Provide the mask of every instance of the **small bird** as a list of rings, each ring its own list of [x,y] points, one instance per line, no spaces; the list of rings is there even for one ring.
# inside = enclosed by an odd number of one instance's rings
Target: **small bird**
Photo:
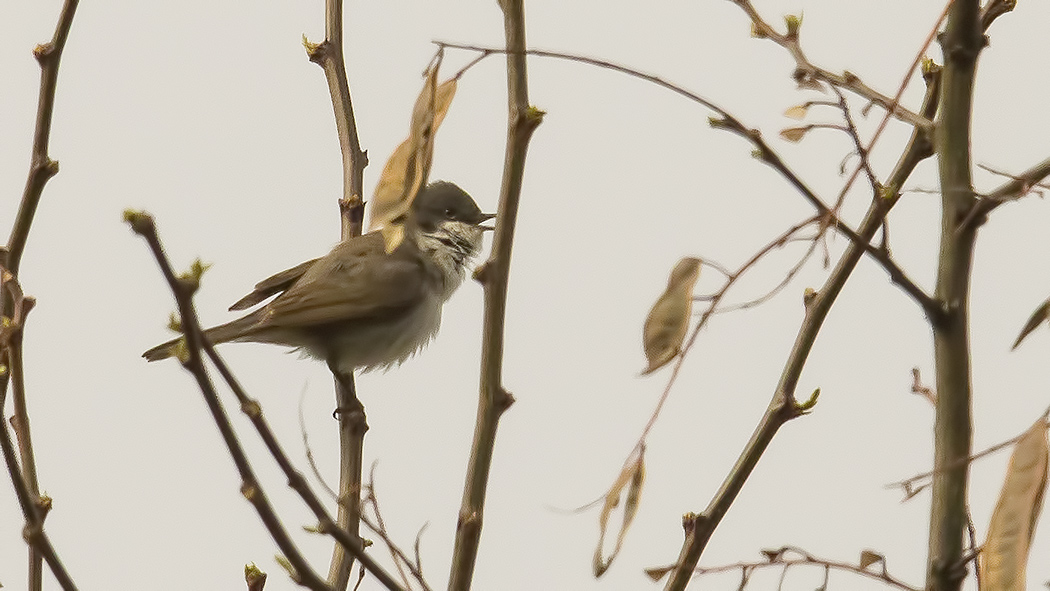
[[[334,369],[348,373],[360,368],[369,371],[402,363],[428,343],[439,330],[443,305],[463,281],[468,262],[480,252],[483,231],[493,229],[482,224],[496,215],[482,213],[473,199],[456,184],[439,180],[427,186],[415,200],[405,223],[405,240],[388,254],[380,230],[345,240],[325,255],[274,275],[258,283],[250,293],[229,308],[243,311],[279,293],[271,302],[241,318],[206,330],[204,334],[211,343],[240,342],[260,342],[295,347],[310,357],[326,361]],[[182,337],[149,349],[142,356],[150,362],[173,356]]]
[[[691,314],[693,289],[699,277],[701,262],[699,258],[685,257],[678,262],[672,271],[666,289],[650,310],[643,329],[643,347],[648,360],[648,366],[642,371],[642,375],[650,374],[670,362],[679,353],[687,331]]]

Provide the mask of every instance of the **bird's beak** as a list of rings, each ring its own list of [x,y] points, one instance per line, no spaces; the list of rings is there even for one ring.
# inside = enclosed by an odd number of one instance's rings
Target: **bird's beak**
[[[495,218],[497,214],[495,213],[489,213],[487,214],[481,214],[480,218],[478,221],[478,226],[481,230],[486,231],[492,231],[495,229],[494,226],[488,225],[483,225],[480,223]]]

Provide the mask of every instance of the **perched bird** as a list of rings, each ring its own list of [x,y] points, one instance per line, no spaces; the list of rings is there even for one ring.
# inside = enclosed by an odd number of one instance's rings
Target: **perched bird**
[[[484,230],[492,229],[481,224],[495,215],[482,213],[473,199],[455,184],[437,180],[419,193],[405,222],[405,240],[388,254],[380,230],[345,240],[326,255],[274,275],[258,283],[253,291],[229,308],[243,311],[278,293],[272,301],[241,318],[206,330],[204,334],[212,344],[235,341],[269,343],[293,347],[346,373],[361,367],[366,371],[400,364],[430,341],[438,331],[443,305],[463,281],[469,260],[479,254]],[[151,362],[173,356],[181,337],[149,349],[142,356]]]
[[[701,262],[699,258],[685,257],[678,262],[672,271],[666,289],[650,310],[643,329],[643,347],[648,360],[648,365],[642,372],[642,376],[651,373],[667,364],[679,353],[687,331],[691,314],[693,289],[699,277]]]

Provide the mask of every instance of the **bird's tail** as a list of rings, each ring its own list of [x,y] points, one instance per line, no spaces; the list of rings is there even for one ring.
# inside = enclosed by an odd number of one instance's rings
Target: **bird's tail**
[[[249,333],[249,329],[257,323],[259,315],[253,313],[236,320],[204,330],[204,335],[210,343],[215,344],[223,343],[239,339]],[[141,355],[149,362],[165,359],[174,356],[181,350],[185,350],[185,340],[183,336],[166,342],[149,349]]]

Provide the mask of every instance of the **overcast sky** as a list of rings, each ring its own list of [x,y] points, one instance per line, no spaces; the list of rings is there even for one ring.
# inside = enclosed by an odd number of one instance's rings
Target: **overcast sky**
[[[119,219],[126,206],[152,211],[169,253],[180,268],[199,256],[212,264],[196,302],[207,324],[230,320],[226,308],[262,277],[324,253],[338,240],[339,153],[324,76],[304,54],[301,38],[323,39],[323,2],[83,0],[62,63],[50,150],[62,170],[47,186],[22,264],[22,286],[38,300],[25,336],[28,387],[41,486],[55,501],[46,528],[81,589],[239,589],[246,561],[272,573],[266,589],[294,589],[271,558],[277,549],[238,490],[239,480],[194,384],[176,363],[146,364],[138,355],[164,338],[173,301],[145,246]],[[766,408],[803,315],[802,290],[819,287],[827,273],[815,259],[780,295],[760,308],[717,317],[701,335],[651,439],[641,509],[616,565],[597,583],[589,571],[599,516],[560,511],[593,501],[611,484],[669,378],[668,370],[642,379],[641,324],[677,259],[690,254],[733,266],[812,210],[783,180],[750,156],[750,144],[708,126],[706,109],[652,84],[579,64],[535,58],[529,61],[531,101],[549,113],[530,145],[512,267],[506,336],[505,383],[517,400],[500,425],[474,588],[508,591],[650,588],[642,569],[675,561],[682,540],[681,514],[704,509]],[[901,493],[883,485],[930,469],[933,411],[909,391],[912,366],[932,380],[931,337],[920,310],[872,263],[864,260],[835,305],[799,383],[799,393],[823,389],[816,411],[783,427],[708,547],[701,565],[759,559],[758,549],[793,544],[830,559],[853,561],[865,547],[886,554],[890,573],[921,587],[925,572],[929,495],[901,504]],[[816,191],[831,202],[844,181],[837,168],[851,147],[840,133],[812,133],[798,146],[776,139],[788,107],[823,95],[795,90],[788,55],[769,41],[752,39],[745,14],[726,0],[640,2],[537,0],[526,4],[529,46],[603,58],[659,75],[716,102],[762,132]],[[468,281],[447,305],[441,335],[424,353],[391,372],[364,375],[358,382],[369,420],[365,461],[377,461],[378,492],[391,533],[408,547],[423,524],[423,567],[435,588],[444,588],[476,408],[482,289]],[[1048,209],[1041,199],[999,208],[980,235],[972,290],[976,450],[1023,432],[1048,404],[1047,330],[1040,330],[1014,354],[1008,348],[1030,312],[1050,293]],[[349,3],[346,58],[371,190],[387,155],[407,134],[410,110],[436,40],[501,45],[503,20],[493,0]],[[975,161],[1017,172],[1047,157],[1050,5],[1025,1],[995,24],[979,66],[973,142]],[[943,6],[942,0],[766,0],[755,4],[778,27],[784,14],[804,12],[803,45],[812,60],[834,71],[848,69],[892,96]],[[306,466],[296,410],[302,394],[312,450],[330,482],[336,481],[332,381],[325,367],[270,346],[236,344],[221,349],[296,460]],[[40,74],[29,50],[51,37],[60,1],[12,3],[0,19],[0,230],[6,237],[24,185]],[[506,124],[504,61],[494,56],[467,73],[438,137],[432,177],[456,181],[488,211],[497,206]],[[910,191],[891,215],[891,246],[902,265],[922,286],[931,286],[936,265],[939,197]],[[330,542],[298,530],[313,520],[290,492],[241,416],[235,421],[275,502],[320,572],[327,572]],[[10,486],[0,485],[0,583],[13,590],[26,585],[22,518]],[[972,515],[983,539],[1009,454],[999,454],[973,466]],[[730,299],[747,300],[776,284],[805,246],[796,245],[769,259]],[[885,176],[909,134],[906,126],[892,123],[872,159]],[[816,569],[790,573],[788,589],[813,589],[821,581]],[[927,161],[908,184],[911,189],[936,189],[935,168]],[[859,182],[844,213],[856,223],[870,195]],[[694,582],[695,589],[735,589],[736,574]],[[1035,559],[1029,571],[1030,589],[1050,578],[1048,561]],[[1037,531],[1033,556],[1050,555],[1050,527]],[[474,57],[454,50],[445,57],[449,73]],[[923,86],[913,78],[903,102],[915,109]],[[993,189],[1002,179],[978,170],[977,190]],[[831,585],[859,589],[868,583],[840,574]],[[705,269],[697,290],[716,289],[719,277]],[[775,589],[776,575],[766,572],[750,588]],[[860,127],[869,136],[882,113],[875,109]],[[846,243],[840,236],[829,244],[835,258]]]

